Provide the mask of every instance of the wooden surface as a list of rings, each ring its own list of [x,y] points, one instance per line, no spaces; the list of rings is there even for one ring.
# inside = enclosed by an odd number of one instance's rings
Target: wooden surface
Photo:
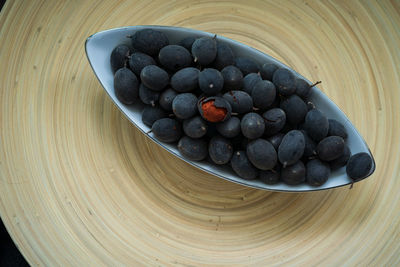
[[[400,140],[400,98],[399,87],[400,1],[259,1],[215,2],[181,1],[24,1],[8,0],[0,16],[0,214],[12,237],[30,264],[51,266],[120,265],[143,266],[234,266],[239,265],[268,266],[281,264],[307,266],[315,265],[326,266],[392,266],[400,264]],[[150,141],[127,121],[106,95],[93,73],[85,56],[84,43],[86,37],[98,31],[116,27],[139,24],[152,24],[184,26],[216,33],[238,40],[270,54],[286,63],[311,80],[323,80],[321,88],[342,108],[363,135],[375,156],[377,167],[374,175],[354,187],[304,194],[272,193],[243,187],[208,175],[177,159]]]

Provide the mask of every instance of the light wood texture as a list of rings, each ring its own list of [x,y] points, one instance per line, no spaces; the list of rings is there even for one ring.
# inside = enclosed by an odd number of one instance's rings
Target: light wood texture
[[[302,266],[392,266],[400,264],[400,140],[400,94],[399,89],[400,1],[241,1],[223,2],[205,1],[24,1],[8,0],[0,15],[0,214],[13,239],[30,264],[52,266],[119,266],[123,265],[138,266],[268,266],[282,264]],[[188,165],[157,146],[131,125],[106,95],[93,73],[85,56],[84,43],[86,37],[98,31],[121,26],[142,24],[175,25],[203,30],[230,37],[259,49],[283,61],[311,80],[323,80],[321,88],[343,109],[367,141],[376,159],[377,169],[371,177],[349,188],[302,194],[274,193],[247,188],[211,176]]]

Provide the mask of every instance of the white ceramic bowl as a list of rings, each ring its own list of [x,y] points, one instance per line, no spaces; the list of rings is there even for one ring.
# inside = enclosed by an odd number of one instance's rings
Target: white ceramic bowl
[[[169,39],[171,45],[177,43],[182,39],[189,36],[198,37],[208,36],[212,38],[215,34],[186,28],[162,26],[132,26],[128,27],[117,28],[99,32],[87,38],[85,45],[87,56],[95,74],[105,90],[112,100],[127,118],[140,130],[152,140],[171,153],[190,164],[211,174],[229,181],[255,188],[274,191],[289,192],[303,192],[330,189],[351,184],[352,181],[346,176],[345,167],[333,172],[327,182],[321,186],[316,187],[305,184],[292,186],[281,183],[274,185],[267,185],[258,180],[247,181],[237,176],[230,168],[211,164],[205,161],[201,162],[189,161],[181,156],[175,144],[169,144],[161,142],[154,137],[152,133],[145,134],[151,129],[141,121],[141,112],[144,105],[136,104],[131,106],[125,105],[118,101],[114,92],[113,83],[113,75],[110,64],[110,54],[115,47],[120,44],[129,44],[130,39],[125,36],[131,35],[138,30],[149,28],[163,32]],[[366,143],[356,129],[341,110],[323,93],[317,87],[313,87],[310,94],[310,98],[318,109],[324,112],[327,117],[336,119],[344,125],[348,134],[347,144],[353,154],[360,152],[366,152],[374,159]],[[229,45],[232,49],[236,56],[244,56],[252,59],[260,65],[268,62],[272,62],[282,67],[289,68],[285,65],[268,55],[248,46],[233,40],[221,36],[217,36],[218,41]],[[373,160],[373,165],[370,172],[367,177],[371,175],[375,169],[375,163]],[[292,70],[295,76],[307,80],[299,74]]]

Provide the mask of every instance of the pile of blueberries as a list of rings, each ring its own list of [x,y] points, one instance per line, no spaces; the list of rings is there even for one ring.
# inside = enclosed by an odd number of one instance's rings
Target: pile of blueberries
[[[159,141],[176,144],[182,156],[192,161],[207,160],[213,164],[230,166],[237,175],[246,180],[258,179],[267,184],[275,184],[281,182],[291,185],[306,183],[313,186],[320,186],[328,180],[332,170],[346,166],[347,174],[353,181],[364,178],[370,172],[373,162],[368,153],[352,154],[346,143],[347,133],[344,126],[336,120],[327,118],[308,98],[311,88],[316,85],[295,77],[291,71],[271,63],[260,66],[251,58],[236,57],[229,45],[217,41],[217,37],[185,38],[176,44],[171,44],[165,34],[156,30],[144,29],[136,32],[130,37],[131,45],[120,44],[110,54],[111,67],[114,73],[114,85],[115,93],[119,101],[127,105],[132,105],[140,101],[146,105],[142,114],[142,122],[150,127],[153,134]]]

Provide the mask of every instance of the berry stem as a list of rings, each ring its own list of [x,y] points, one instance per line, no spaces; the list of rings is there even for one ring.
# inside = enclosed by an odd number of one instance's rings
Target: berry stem
[[[322,83],[322,81],[318,81],[313,84],[311,86],[310,84],[310,88]]]

